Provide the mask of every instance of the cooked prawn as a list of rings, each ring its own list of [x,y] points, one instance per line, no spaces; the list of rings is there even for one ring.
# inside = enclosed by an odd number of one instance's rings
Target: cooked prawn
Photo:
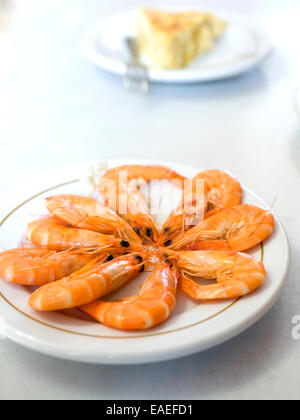
[[[160,244],[167,243],[170,245],[173,238],[181,232],[188,230],[191,226],[195,226],[205,218],[209,217],[220,210],[241,204],[242,198],[242,189],[238,180],[228,173],[221,170],[208,170],[198,174],[193,178],[192,183],[182,200],[182,202],[172,213],[164,225],[160,238]],[[199,190],[199,182],[204,181],[203,188]]]
[[[208,170],[198,174],[194,179],[197,180],[204,180],[207,190],[208,205],[206,217],[208,217],[215,213],[216,211],[236,206],[242,203],[242,194],[243,194],[241,185],[237,179],[227,172],[222,170]]]
[[[263,209],[254,205],[245,204],[238,206],[223,210],[206,219],[198,225],[192,228],[175,239],[172,245],[172,249],[181,249],[186,248],[192,250],[214,249],[240,251],[245,251],[263,242],[273,233],[274,227],[274,217],[271,211]]]
[[[32,294],[29,300],[29,305],[34,309],[40,311],[54,311],[73,308],[90,303],[118,289],[136,277],[143,268],[146,255],[141,253],[141,255],[133,254],[122,256],[105,264],[97,261],[89,263],[80,270],[56,282],[45,285]]]
[[[60,251],[73,249],[88,248],[95,248],[110,251],[117,250],[127,252],[131,245],[128,241],[118,239],[113,236],[106,235],[88,230],[74,228],[67,225],[53,217],[46,217],[32,222],[28,226],[28,230],[27,234],[28,238],[34,245],[52,250],[56,250]]]
[[[128,165],[111,169],[104,174],[99,183],[98,189],[104,197],[106,205],[116,211],[127,221],[142,238],[154,241],[158,241],[159,232],[157,227],[150,214],[147,202],[140,189],[140,187],[147,184],[152,180],[167,180],[182,188],[182,182],[186,179],[174,171],[168,168],[160,166],[154,166]]]
[[[266,275],[264,264],[249,255],[230,251],[213,251],[185,251],[178,253],[178,259],[177,263],[182,275],[181,284],[183,291],[191,297],[197,300],[216,300],[237,298],[251,293],[265,283]],[[192,278],[207,280],[217,279],[217,284],[205,285],[200,284]]]
[[[68,224],[77,228],[94,231],[99,233],[113,235],[133,242],[141,243],[141,239],[129,224],[110,209],[101,204],[100,202],[92,198],[75,195],[57,195],[46,199],[46,205],[51,214]]]
[[[96,259],[98,254],[102,261],[106,256],[102,257],[100,252],[93,252],[86,250],[60,252],[50,251],[43,249],[33,249],[21,248],[4,252],[0,254],[0,277],[7,282],[29,286],[40,286],[57,280],[69,275],[78,270],[90,262]]]
[[[176,294],[179,277],[179,273],[177,267],[172,265],[167,261],[157,263],[153,272],[142,287],[139,296],[135,296],[124,299],[118,302],[108,302],[98,301],[82,307],[80,309],[101,323],[110,327],[122,330],[146,330],[165,322],[170,316],[176,304]]]

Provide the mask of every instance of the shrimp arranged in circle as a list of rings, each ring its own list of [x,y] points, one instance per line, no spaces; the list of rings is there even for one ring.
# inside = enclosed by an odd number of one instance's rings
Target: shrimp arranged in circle
[[[228,173],[221,170],[207,170],[196,175],[193,179],[191,184],[187,188],[182,199],[182,203],[173,211],[168,219],[165,223],[160,238],[160,244],[166,244],[171,245],[173,240],[179,233],[183,233],[191,227],[196,225],[204,219],[209,217],[220,210],[241,204],[242,200],[242,189],[238,180]],[[202,181],[202,189],[200,187]]]
[[[144,239],[151,240],[155,243],[159,237],[159,231],[149,211],[148,205],[141,191],[141,187],[153,180],[167,180],[177,185],[182,189],[182,184],[185,178],[174,171],[168,168],[160,166],[155,166],[127,165],[108,170],[101,178],[98,187],[99,192],[103,195],[106,205],[115,211],[120,215],[132,226],[136,233]]]
[[[142,331],[158,326],[169,319],[176,305],[178,285],[189,296],[198,301],[236,299],[251,293],[263,285],[266,279],[266,273],[263,263],[248,255],[241,253],[265,241],[273,233],[275,220],[272,212],[250,204],[242,204],[242,189],[240,183],[227,172],[220,170],[209,170],[200,173],[190,180],[163,166],[127,165],[108,170],[102,177],[97,188],[104,198],[105,205],[92,198],[77,195],[65,194],[47,198],[46,205],[50,215],[32,222],[28,225],[27,237],[36,248],[15,249],[0,253],[0,278],[7,282],[27,286],[40,286],[29,298],[29,304],[34,310],[47,312],[78,308],[103,325],[125,331]],[[182,201],[171,214],[160,232],[151,214],[150,207],[142,188],[161,180],[167,180],[182,191]],[[155,268],[141,287],[139,294],[117,301],[103,301],[104,297],[124,286],[143,272],[148,264]],[[168,197],[166,193],[160,205],[165,204]]]
[[[130,331],[131,330],[146,330],[158,325],[168,320],[176,304],[176,296],[179,273],[177,267],[166,261],[156,263],[156,265],[153,272],[143,285],[139,295],[130,297],[116,302],[108,302],[98,301],[82,307],[80,309],[99,322],[110,327],[117,329]]]
[[[29,301],[29,305],[34,309],[38,311],[55,311],[74,308],[94,301],[118,289],[136,277],[143,269],[147,254],[131,254],[117,258],[104,264],[96,260],[88,264],[78,271],[69,276],[55,282],[43,286],[31,295]]]
[[[178,253],[178,259],[177,263],[182,275],[181,283],[181,287],[184,292],[195,300],[209,300],[232,299],[247,295],[251,293],[264,284],[266,277],[266,273],[263,263],[249,255],[230,251],[213,251],[185,251]],[[205,285],[199,284],[194,278],[205,280],[217,280],[217,284]]]
[[[245,251],[252,248],[266,240],[273,232],[274,228],[274,217],[271,211],[263,209],[254,205],[246,204],[223,210],[208,218],[199,224],[176,238],[173,243],[172,249],[178,249],[203,250],[208,249],[241,251]]]
[[[40,286],[60,279],[73,273],[92,261],[99,255],[101,261],[101,252],[92,252],[84,249],[76,251],[57,252],[44,249],[33,249],[21,248],[4,252],[0,254],[0,277],[7,282],[28,286]]]
[[[128,241],[118,239],[110,235],[106,235],[88,230],[74,228],[65,224],[54,217],[46,217],[32,222],[28,226],[27,237],[33,244],[40,247],[44,247],[50,250],[64,251],[65,250],[85,248],[90,248],[101,249],[109,251],[118,250],[121,252],[127,252],[131,245]]]
[[[46,199],[46,206],[50,213],[62,221],[76,228],[93,231],[108,235],[113,235],[117,237],[138,243],[141,243],[141,239],[129,224],[110,209],[103,205],[98,201],[92,198],[75,195],[57,195]]]

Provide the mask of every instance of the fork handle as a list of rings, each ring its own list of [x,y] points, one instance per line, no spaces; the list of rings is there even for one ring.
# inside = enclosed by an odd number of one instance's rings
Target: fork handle
[[[125,39],[126,45],[130,54],[130,57],[133,64],[138,64],[139,62],[139,51],[138,46],[136,40],[132,39],[134,38],[127,38]]]

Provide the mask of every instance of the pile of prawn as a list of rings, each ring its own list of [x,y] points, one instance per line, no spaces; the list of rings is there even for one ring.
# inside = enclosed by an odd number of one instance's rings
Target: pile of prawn
[[[166,167],[130,165],[109,170],[99,179],[98,190],[104,199],[104,204],[92,198],[73,195],[60,195],[47,198],[46,203],[49,215],[28,224],[27,237],[33,247],[9,250],[0,253],[0,278],[7,282],[36,288],[29,299],[30,308],[37,311],[59,311],[72,308],[77,308],[102,324],[120,330],[146,330],[161,324],[169,319],[176,305],[178,287],[182,289],[190,298],[200,302],[225,299],[235,299],[253,292],[265,283],[266,273],[263,263],[244,252],[265,241],[274,231],[274,218],[271,211],[249,204],[242,204],[242,188],[237,179],[227,172],[219,170],[209,170],[199,173],[185,189],[186,178]],[[152,180],[167,180],[183,190],[184,199],[171,214],[160,231],[152,217],[141,188]],[[130,282],[152,264],[154,270],[141,287],[139,294],[117,301],[104,301],[105,297]],[[201,194],[196,187],[198,181],[202,182]],[[123,214],[122,208],[126,200],[127,212]],[[122,179],[121,174],[126,174],[126,183]],[[212,284],[207,284],[207,280],[217,280]],[[204,216],[199,220],[199,213]]]

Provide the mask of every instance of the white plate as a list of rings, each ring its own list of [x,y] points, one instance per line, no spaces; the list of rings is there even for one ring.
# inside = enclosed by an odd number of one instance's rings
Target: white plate
[[[235,336],[250,327],[268,311],[277,299],[284,285],[289,264],[289,249],[287,239],[283,229],[277,220],[275,234],[264,245],[264,261],[268,274],[267,283],[260,289],[251,295],[236,301],[229,301],[198,304],[180,293],[178,297],[178,304],[170,320],[164,324],[148,332],[132,333],[120,332],[92,322],[56,313],[43,314],[33,311],[28,305],[29,290],[24,287],[8,284],[0,280],[0,332],[13,341],[33,350],[64,359],[103,364],[134,364],[172,359],[198,352],[215,346]],[[54,194],[68,193],[89,194],[91,189],[88,179],[90,169],[94,164],[85,164],[57,171],[39,178],[1,197],[2,207],[0,211],[0,245],[7,249],[17,247],[22,240],[27,222],[45,213],[44,197]],[[199,169],[182,165],[177,165],[166,162],[152,162],[170,166],[186,176],[190,177],[198,173]],[[136,292],[143,279],[143,276],[117,293],[116,297],[124,297]],[[266,205],[254,194],[245,190],[244,201],[262,206]],[[262,251],[259,247],[251,253],[261,259]],[[108,162],[109,167],[126,163],[123,161]],[[143,164],[150,162],[138,161]],[[129,163],[139,163],[133,160]]]
[[[265,32],[239,19],[215,12],[228,21],[228,27],[224,34],[217,44],[215,49],[193,61],[188,68],[176,70],[165,70],[149,69],[150,80],[155,82],[186,83],[211,81],[229,78],[246,72],[258,65],[267,57],[271,50],[271,46]],[[85,56],[95,64],[104,69],[123,76],[126,71],[124,48],[124,38],[128,36],[136,36],[135,27],[135,12],[129,12],[111,17],[98,23],[85,34],[82,41],[82,50]]]

